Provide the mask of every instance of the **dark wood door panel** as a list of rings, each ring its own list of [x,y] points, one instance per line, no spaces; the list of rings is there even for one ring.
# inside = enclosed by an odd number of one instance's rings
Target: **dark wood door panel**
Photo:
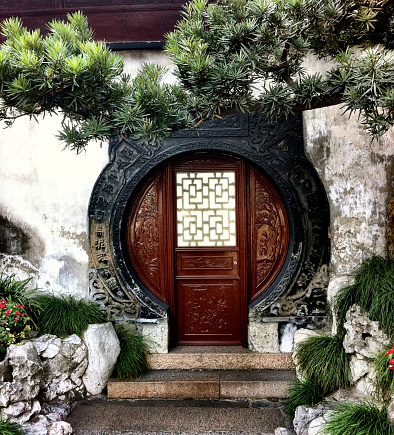
[[[177,277],[204,276],[221,276],[223,275],[232,277],[239,275],[238,252],[234,251],[217,252],[213,251],[203,252],[193,251],[187,250],[189,251],[179,252],[176,253],[177,261]]]
[[[204,344],[208,345],[223,344],[240,344],[240,327],[237,312],[239,308],[239,303],[238,280],[227,281],[213,280],[193,280],[187,281],[181,280],[177,282],[177,289],[179,309],[178,310],[178,329],[179,333],[178,340],[179,344]]]

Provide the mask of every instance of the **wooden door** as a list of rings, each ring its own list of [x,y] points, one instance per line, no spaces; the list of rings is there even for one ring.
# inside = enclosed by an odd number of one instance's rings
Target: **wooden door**
[[[276,190],[260,171],[238,158],[198,154],[169,162],[152,173],[141,187],[140,194],[132,201],[126,229],[127,244],[132,267],[141,283],[152,293],[152,297],[168,305],[171,331],[171,345],[181,344],[222,345],[247,345],[247,304],[261,296],[275,281],[286,258],[289,240],[289,225],[284,205]]]
[[[175,252],[176,326],[178,334],[178,344],[233,345],[245,344],[246,336],[246,262],[244,237],[246,220],[244,203],[245,197],[244,166],[240,160],[208,157],[184,160],[176,163],[173,170],[176,212],[175,221]]]

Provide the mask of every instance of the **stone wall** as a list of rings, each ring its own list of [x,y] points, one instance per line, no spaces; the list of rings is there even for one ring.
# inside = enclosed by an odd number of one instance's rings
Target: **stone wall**
[[[373,142],[357,121],[356,115],[350,118],[342,113],[340,106],[304,112],[304,129],[306,153],[316,169],[325,187],[330,205],[331,233],[331,248],[330,281],[328,288],[329,301],[337,290],[348,283],[354,270],[358,268],[363,260],[374,255],[386,255],[387,249],[386,231],[387,213],[387,203],[392,194],[394,182],[394,132],[390,131],[378,141]]]

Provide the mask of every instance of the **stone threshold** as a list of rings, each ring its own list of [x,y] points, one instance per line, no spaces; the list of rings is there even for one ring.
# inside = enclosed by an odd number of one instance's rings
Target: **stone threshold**
[[[161,370],[150,370],[138,379],[128,380],[110,379],[107,388],[108,399],[135,399],[150,398],[173,399],[263,399],[278,400],[287,398],[289,386],[295,378],[295,372],[290,370]]]
[[[186,370],[285,370],[294,370],[295,366],[289,353],[261,353],[253,352],[239,346],[179,346],[170,350],[169,354],[149,354],[147,359],[150,369]]]

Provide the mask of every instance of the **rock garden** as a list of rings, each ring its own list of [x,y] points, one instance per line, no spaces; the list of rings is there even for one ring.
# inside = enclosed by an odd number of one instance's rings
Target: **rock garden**
[[[0,375],[0,433],[4,435],[25,434],[39,435],[72,434],[72,428],[64,420],[77,400],[102,393],[112,373],[120,377],[136,376],[146,368],[146,345],[136,333],[123,325],[113,325],[107,315],[98,304],[84,300],[78,300],[73,297],[58,297],[27,289],[30,280],[19,281],[14,275],[1,274],[0,279]]]
[[[297,367],[298,378],[292,386],[288,403],[288,411],[294,422],[294,428],[297,435],[315,435],[319,434],[336,435],[394,435],[394,349],[393,341],[394,335],[394,262],[378,257],[373,257],[363,263],[355,275],[353,283],[340,289],[331,302],[333,314],[333,335],[328,332],[300,329],[295,334],[295,350],[293,357]],[[278,427],[276,434],[287,434],[286,430]]]

